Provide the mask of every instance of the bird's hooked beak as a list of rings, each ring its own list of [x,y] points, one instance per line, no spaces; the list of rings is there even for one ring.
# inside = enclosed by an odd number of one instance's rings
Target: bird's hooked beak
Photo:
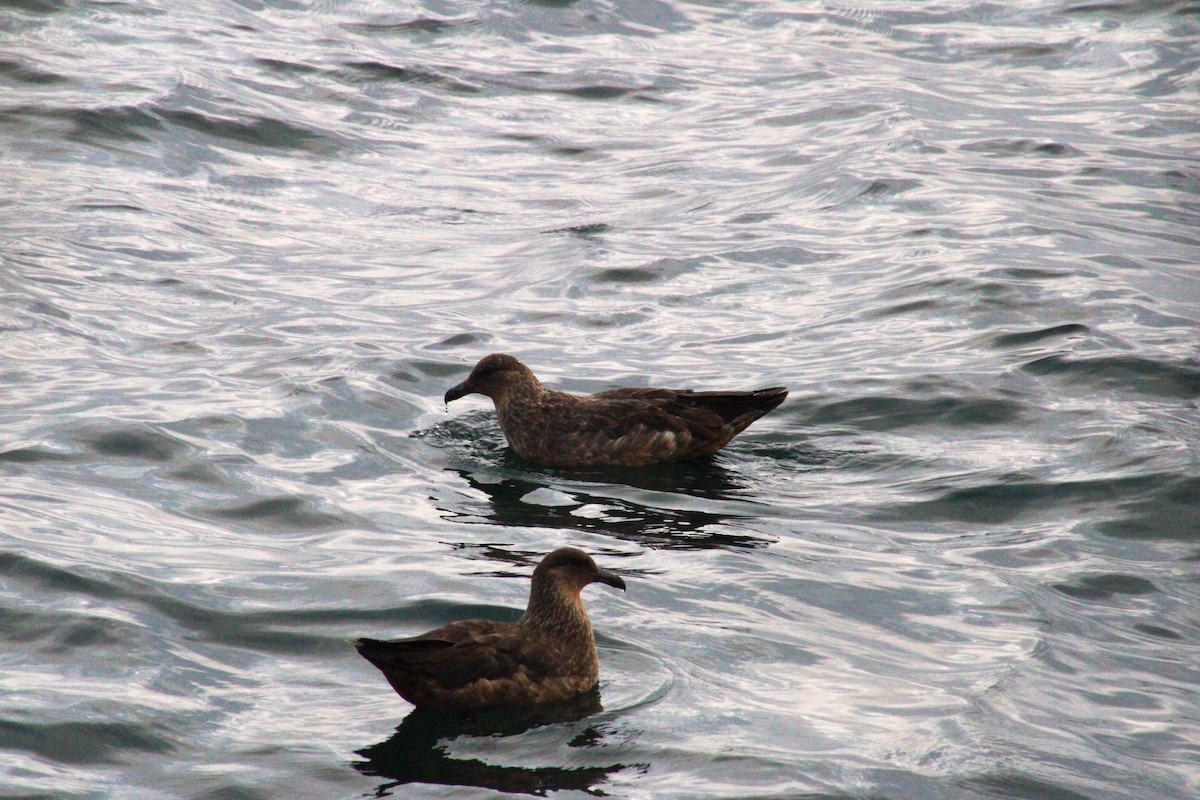
[[[444,396],[444,402],[447,404],[453,400],[459,399],[473,392],[475,392],[469,378],[449,389]]]
[[[626,591],[626,585],[623,579],[616,574],[602,568],[597,568],[595,581]]]

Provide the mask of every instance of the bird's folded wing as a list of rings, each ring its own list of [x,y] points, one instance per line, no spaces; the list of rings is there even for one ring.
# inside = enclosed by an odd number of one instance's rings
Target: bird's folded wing
[[[413,674],[444,689],[454,689],[482,680],[496,680],[512,676],[521,670],[538,671],[536,653],[530,658],[527,645],[515,629],[468,629],[461,624],[447,635],[442,629],[419,637],[388,641],[361,639],[355,643],[361,654],[381,670]]]

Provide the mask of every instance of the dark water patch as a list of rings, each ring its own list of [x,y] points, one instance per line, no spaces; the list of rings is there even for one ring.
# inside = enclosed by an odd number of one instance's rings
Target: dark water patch
[[[614,100],[629,96],[636,96],[640,99],[646,99],[639,92],[639,87],[597,83],[591,85],[567,87],[558,87],[547,90],[554,93],[586,100],[601,101],[607,101]]]
[[[309,499],[288,495],[252,501],[232,506],[193,507],[192,512],[202,517],[249,523],[254,527],[275,530],[306,531],[330,531],[344,528],[350,523],[341,517],[318,510]]]
[[[771,127],[812,127],[821,123],[854,120],[890,111],[887,107],[871,104],[827,104],[819,108],[807,111],[765,117],[757,120],[755,124]]]
[[[695,23],[673,3],[656,0],[631,4],[627,3],[590,7],[575,0],[528,0],[522,4],[524,12],[519,19],[531,29],[538,31],[547,39],[552,34],[563,42],[576,42],[584,30],[580,24],[585,19],[587,34],[611,37],[616,41],[658,36],[665,33],[681,33],[692,29]],[[562,52],[578,52],[574,46],[560,45]],[[563,53],[556,49],[548,52]]]
[[[763,212],[748,212],[739,214],[729,220],[729,224],[742,225],[752,225],[770,221],[777,216],[775,213]]]
[[[60,567],[20,554],[8,552],[0,552],[0,575],[10,580],[16,580],[36,588],[40,592],[49,594],[62,593],[73,593],[98,598],[111,598],[119,596],[120,592],[104,579],[92,576],[92,570],[81,569],[76,572]]]
[[[1052,584],[1052,588],[1071,597],[1088,600],[1107,600],[1119,595],[1143,595],[1158,592],[1157,587],[1150,581],[1136,576],[1117,574],[1092,575],[1072,582],[1063,582]]]
[[[1195,195],[1200,195],[1200,172],[1184,172],[1179,170],[1170,169],[1159,172],[1163,186]],[[1192,205],[1187,208],[1194,208]]]
[[[484,344],[493,338],[490,334],[482,333],[478,334],[474,333],[458,333],[445,338],[429,346],[429,349],[454,349],[471,347]]]
[[[995,274],[1004,277],[1022,281],[1029,280],[1053,280],[1075,278],[1081,277],[1079,272],[1043,267],[1006,267],[996,270],[984,271],[983,276]]]
[[[45,71],[20,61],[0,58],[0,77],[9,79],[15,82],[33,85],[48,85],[71,82],[69,78],[59,74]],[[5,3],[6,6],[11,6],[11,3]]]
[[[543,233],[565,233],[583,238],[589,238],[608,232],[612,229],[610,225],[606,223],[592,223],[590,224],[583,224],[547,230]]]
[[[1008,522],[1030,512],[1045,512],[1052,509],[1092,512],[1109,504],[1113,498],[1138,495],[1162,485],[1163,475],[1058,482],[1033,481],[1024,476],[1001,478],[987,485],[949,490],[935,499],[879,507],[879,518],[890,520],[946,520],[992,524]]]
[[[867,315],[868,320],[910,314],[936,311],[946,307],[946,302],[941,299],[921,299],[905,302],[872,311]]]
[[[580,327],[588,329],[607,329],[618,328],[623,329],[633,327],[646,320],[651,316],[649,313],[627,312],[614,314],[592,315],[585,316],[578,321]]]
[[[516,142],[524,144],[536,144],[541,145],[552,139],[550,137],[523,131],[504,131],[496,133],[498,139]]]
[[[1197,213],[1194,203],[1180,202],[1186,198],[1170,197],[1171,193],[1178,192],[1196,194],[1200,179],[1183,180],[1178,177],[1177,171],[1172,170],[1125,168],[1102,166],[1089,166],[1081,169],[1073,180],[1073,184],[1086,188],[1101,186],[1128,186],[1146,189],[1168,190],[1169,202],[1154,202],[1144,199],[1137,203],[1129,202],[1124,195],[1119,194],[1112,200],[1101,201],[1104,207],[1162,220],[1184,222],[1195,221]],[[1145,157],[1145,154],[1125,154],[1130,158]]]
[[[1128,213],[1132,211],[1140,214],[1143,218],[1152,222],[1169,223],[1183,223],[1166,229],[1160,225],[1138,225],[1112,221],[1101,223],[1085,223],[1099,228],[1111,235],[1138,240],[1152,238],[1189,248],[1200,246],[1200,236],[1186,231],[1196,229],[1200,215],[1192,213],[1180,213],[1179,207],[1168,204],[1156,203],[1133,204],[1129,203],[1113,203],[1107,204],[1112,211]],[[1185,262],[1185,266],[1193,266],[1194,262]]]
[[[470,18],[450,18],[418,17],[418,18],[399,21],[381,21],[346,23],[341,26],[346,29],[373,35],[400,35],[423,34],[443,35],[455,32],[462,28],[478,25],[478,21]]]
[[[403,388],[404,384],[417,384],[422,383],[422,378],[411,371],[401,368],[396,368],[388,371],[381,379],[385,384],[399,388]]]
[[[164,473],[164,477],[186,484],[231,490],[239,485],[232,480],[225,470],[230,466],[228,460],[220,465],[206,461],[194,461],[169,470]],[[238,459],[239,463],[245,463],[246,459]]]
[[[214,140],[226,140],[270,149],[289,150],[299,150],[320,154],[330,154],[340,147],[330,135],[293,123],[266,117],[252,116],[245,120],[240,120],[203,113],[193,110],[165,109],[158,112],[162,118]]]
[[[271,58],[260,57],[253,59],[253,62],[271,71],[287,74],[321,74],[323,70],[308,64]]]
[[[1014,44],[973,46],[966,49],[970,52],[982,56],[1000,56],[1008,58],[1024,60],[1040,60],[1068,52],[1072,49],[1073,45],[1069,44],[1053,45],[1032,42]]]
[[[1080,691],[1081,696],[1103,707],[1132,710],[1155,710],[1163,708],[1163,703],[1156,698],[1140,692],[1121,690],[1114,690],[1105,692],[1087,691]]]
[[[247,349],[283,347],[288,343],[277,337],[264,335],[257,333],[249,333],[241,331],[232,331],[234,332],[220,333],[211,340],[222,346],[234,349],[243,348]]]
[[[1138,495],[1120,497],[1116,505],[1123,516],[1099,523],[1096,528],[1100,533],[1117,538],[1156,539],[1162,538],[1186,541],[1200,541],[1200,478],[1188,476],[1171,476],[1148,487]]]
[[[106,430],[97,429],[78,433],[74,437],[82,447],[103,456],[132,459],[156,463],[164,463],[180,459],[193,450],[190,446],[163,432],[147,425],[139,425]]]
[[[261,198],[268,198],[280,191],[287,189],[291,185],[286,176],[271,176],[260,173],[237,173],[230,172],[220,175],[215,175],[210,179],[213,186],[227,187],[235,193],[243,195],[248,199],[252,197]],[[206,229],[197,227],[188,229],[203,236],[209,234]]]
[[[229,615],[213,616],[214,621],[203,626],[197,626],[198,638],[220,646],[273,654],[317,658],[327,658],[345,652],[346,643],[341,637],[310,634],[278,629],[279,620],[266,620],[261,623],[245,620],[236,620],[232,625]]]
[[[469,353],[465,356],[474,359],[468,362],[431,361],[420,359],[407,360],[406,365],[412,370],[423,376],[446,381],[445,390],[467,377],[477,362],[485,353],[481,351]],[[491,340],[491,334],[478,334],[481,341]],[[399,377],[399,372],[395,370],[388,374],[392,377]],[[421,438],[419,431],[412,434],[415,438]],[[469,412],[469,414],[483,414],[486,412]],[[455,421],[449,419],[448,424]],[[417,381],[423,380],[418,377]]]
[[[78,454],[54,450],[43,446],[33,445],[34,446],[17,447],[0,453],[0,463],[23,464],[56,463],[75,463],[85,460]]]
[[[895,196],[921,187],[923,182],[913,179],[875,179],[870,182],[855,195],[855,199]]]
[[[197,358],[208,355],[211,351],[196,341],[182,339],[178,340],[156,341],[148,344],[145,348],[144,352],[152,353],[157,352],[164,353],[175,356],[193,357]]]
[[[445,72],[426,68],[402,67],[376,61],[346,62],[345,66],[350,72],[351,76],[360,75],[373,82],[382,81],[424,85],[442,92],[459,95],[477,95],[483,90],[477,83],[468,81]],[[352,77],[350,83],[362,83],[362,78]]]
[[[781,245],[775,246],[722,252],[722,257],[736,263],[765,266],[778,267],[787,267],[819,263],[828,260],[828,256],[797,245]]]
[[[743,435],[716,457],[718,462],[735,454],[748,456],[759,459],[781,470],[791,472],[810,472],[833,463],[860,455],[844,449],[836,450],[822,448],[808,441],[799,438],[793,433],[782,431]],[[748,497],[754,497],[753,480],[748,486],[733,492]],[[894,457],[887,456],[876,467],[895,465]],[[808,419],[803,415],[797,414],[798,418]]]
[[[139,753],[167,753],[176,749],[177,744],[164,734],[157,732],[158,726],[145,723],[80,722],[41,723],[29,721],[0,720],[0,748],[29,752],[53,762],[78,765],[122,763]]]
[[[922,399],[876,396],[827,403],[815,410],[810,422],[817,425],[848,424],[860,430],[888,431],[915,426],[935,424],[955,426],[1001,425],[1014,422],[1021,418],[1025,409],[1023,404],[1010,400],[982,398],[940,398]]]
[[[1180,191],[1190,194],[1200,194],[1200,175],[1182,173],[1178,170],[1119,168],[1108,166],[1089,166],[1081,170],[1079,175],[1084,178],[1105,178],[1112,184],[1133,186],[1151,189],[1162,189]],[[1141,151],[1122,154],[1132,159],[1147,158],[1154,158],[1154,154]],[[1194,206],[1186,203],[1180,203],[1179,208],[1194,211]],[[1104,184],[1104,181],[1079,181],[1084,185]],[[1112,205],[1116,208],[1128,208],[1136,212],[1137,206]],[[1158,208],[1159,204],[1148,204],[1148,208]]]
[[[73,650],[85,651],[88,661],[97,660],[97,650],[105,648],[119,648],[126,654],[140,643],[141,638],[136,627],[128,623],[102,617],[64,612],[6,608],[0,608],[0,640],[18,645],[21,652],[28,652],[35,643],[41,651],[53,654],[65,654]]]
[[[121,106],[95,109],[86,109],[67,112],[66,117],[72,121],[72,127],[68,135],[69,139],[85,143],[95,143],[99,141],[122,143],[131,141],[146,142],[154,141],[153,133],[162,128],[162,122],[143,108],[132,106]]]
[[[68,8],[72,4],[64,0],[5,0],[0,6],[5,8],[25,11],[36,14],[51,14],[58,13]]]
[[[650,268],[611,268],[598,271],[589,276],[589,280],[597,283],[630,284],[647,283],[660,280],[662,276],[657,270]]]
[[[111,600],[127,599],[132,595],[129,591],[118,584],[128,579],[123,576],[108,574],[88,566],[77,566],[70,569],[57,566],[22,554],[0,552],[0,575],[8,580],[22,583],[42,595],[57,596],[72,594],[92,599]]]
[[[36,299],[27,301],[26,309],[32,317],[48,317],[62,321],[69,321],[73,319],[72,314],[59,306],[41,299]]]
[[[1159,639],[1165,639],[1173,641],[1179,641],[1185,638],[1182,634],[1165,627],[1144,623],[1135,623],[1132,627],[1136,630]]]
[[[608,158],[608,155],[602,151],[595,148],[575,145],[557,145],[546,148],[548,153],[580,162],[588,162]]]
[[[1134,316],[1137,323],[1155,329],[1176,329],[1185,337],[1197,326],[1197,321],[1188,317],[1167,313],[1146,303],[1140,302],[1127,302],[1124,308],[1125,312]]]
[[[1035,375],[1060,377],[1072,384],[1098,389],[1143,393],[1173,398],[1192,399],[1200,397],[1200,367],[1135,356],[1072,357],[1053,355],[1037,359],[1022,366],[1023,370]]]
[[[79,244],[82,248],[90,250],[101,250],[109,253],[123,255],[135,260],[165,263],[180,263],[192,261],[200,254],[196,251],[168,250],[157,248],[139,248],[127,246],[112,246],[98,247],[86,244]],[[121,283],[132,285],[145,282],[140,278],[131,278],[120,273],[112,273],[105,278],[106,282]],[[185,285],[185,283],[176,279],[154,281],[153,285]]]
[[[908,576],[910,587],[875,587],[824,580],[796,579],[777,582],[776,589],[790,597],[804,598],[804,603],[828,611],[837,619],[851,619],[864,624],[875,630],[884,630],[906,642],[949,643],[967,644],[972,641],[971,635],[964,632],[955,633],[943,626],[927,623],[932,618],[958,618],[963,610],[949,597],[936,595],[911,585],[911,581],[929,584],[935,583],[939,577],[924,570],[917,570]],[[789,653],[789,660],[812,664],[819,663],[820,657],[810,653],[806,647]]]
[[[88,202],[74,205],[71,210],[90,212],[88,211],[101,212],[126,212],[144,214],[149,212],[146,208],[126,203],[106,202]]]
[[[961,781],[959,785],[968,789],[980,791],[989,797],[1002,798],[1006,800],[1101,800],[1090,795],[1082,794],[1071,789],[1030,776],[1011,773],[986,775]]]
[[[1142,0],[1138,2],[1110,2],[1084,3],[1066,7],[1059,12],[1065,15],[1079,15],[1098,16],[1127,19],[1135,19],[1148,16],[1158,16],[1164,11],[1186,8],[1192,4],[1176,0]]]
[[[1142,270],[1147,268],[1146,263],[1124,254],[1113,254],[1109,253],[1089,256],[1090,260],[1108,267],[1125,270]]]
[[[337,627],[349,622],[393,625],[409,621],[424,622],[427,614],[437,615],[438,603],[413,603],[399,609],[307,609],[300,611],[279,610],[246,612],[214,609],[167,594],[149,581],[133,576],[82,566],[67,570],[18,554],[0,552],[0,577],[23,584],[39,594],[60,597],[71,594],[90,600],[103,600],[125,607],[143,607],[191,632],[190,638],[223,646],[248,648],[255,651],[317,657],[346,652],[343,637],[291,630],[308,626]],[[138,649],[134,640],[142,637],[140,629],[129,623],[54,612],[39,612],[38,620],[21,611],[5,610],[3,616],[16,621],[15,627],[0,635],[0,640],[14,635],[19,642],[42,641],[50,651],[82,650],[95,660],[98,648],[105,647]],[[462,605],[441,604],[443,621],[464,617]],[[482,607],[465,609],[495,616],[496,608]]]
[[[685,344],[681,349],[700,349],[710,353],[712,348],[756,344],[763,342],[786,340],[792,336],[794,332],[785,329],[767,332],[745,334],[723,337],[716,337],[699,342]]]
[[[1023,346],[1033,344],[1049,339],[1055,339],[1089,331],[1086,325],[1075,323],[1069,323],[1048,328],[997,335],[992,340],[992,345],[999,349]]]
[[[1083,156],[1083,152],[1069,145],[1055,142],[1041,142],[1025,139],[987,139],[961,145],[960,150],[967,152],[975,152],[1002,156],[1033,155],[1057,158]]]

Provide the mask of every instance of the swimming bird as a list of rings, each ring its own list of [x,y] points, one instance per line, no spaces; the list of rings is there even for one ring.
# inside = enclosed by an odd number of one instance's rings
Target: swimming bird
[[[501,428],[510,446],[526,461],[551,467],[640,466],[715,453],[750,424],[779,405],[787,396],[787,388],[778,387],[752,391],[699,391],[656,388],[620,388],[584,396],[546,389],[527,366],[511,355],[493,353],[480,360],[466,379],[445,393],[446,403],[475,392],[492,398]]]
[[[515,623],[475,619],[453,622],[416,637],[385,641],[366,638],[351,640],[359,653],[381,671],[398,694],[418,707],[436,709],[476,709],[497,706],[523,706],[565,700],[595,688],[598,683],[598,661],[593,631],[579,593],[589,583],[598,582],[624,590],[623,578],[599,567],[587,553],[567,546],[549,553],[534,570],[528,606],[523,616]]]

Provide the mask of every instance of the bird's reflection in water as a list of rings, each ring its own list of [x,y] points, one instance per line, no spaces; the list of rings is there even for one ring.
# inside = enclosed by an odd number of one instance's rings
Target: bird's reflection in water
[[[376,797],[389,796],[396,787],[412,783],[478,787],[499,792],[542,795],[555,790],[578,790],[597,796],[606,796],[597,786],[610,775],[633,765],[568,767],[554,766],[527,767],[493,765],[477,759],[458,759],[449,755],[450,744],[465,737],[494,741],[498,751],[504,747],[503,740],[546,725],[578,722],[602,710],[599,693],[598,689],[568,701],[520,709],[495,709],[471,712],[451,712],[417,709],[407,716],[389,739],[356,752],[365,759],[351,764],[360,773],[387,779],[376,790]],[[591,747],[599,745],[604,735],[594,724],[564,727],[564,735],[570,735],[567,747]]]
[[[412,435],[448,452],[447,470],[461,476],[474,492],[466,493],[447,488],[429,499],[450,519],[469,524],[536,527],[588,531],[663,549],[753,548],[770,545],[771,538],[750,532],[762,511],[760,493],[744,473],[729,465],[729,457],[711,456],[638,468],[617,467],[572,469],[539,468],[517,457],[508,447],[493,415],[471,412],[461,418],[440,423]]]
[[[752,493],[738,472],[727,467],[720,456],[706,456],[683,461],[662,463],[639,467],[544,468],[531,465],[509,450],[501,452],[498,467],[510,474],[524,473],[533,478],[542,477],[567,481],[624,486],[655,492],[671,493],[714,500],[734,500],[743,499]]]
[[[436,506],[462,522],[593,531],[654,547],[687,549],[760,547],[769,544],[769,539],[744,533],[733,526],[743,517],[736,502],[721,503],[737,486],[726,471],[712,463],[646,468],[637,476],[638,482],[586,483],[584,473],[574,474],[570,482],[515,474],[507,470],[494,473],[454,469],[471,487],[488,498],[486,505],[459,496],[432,498]],[[556,502],[531,502],[529,497],[539,490],[554,492]],[[713,501],[705,508],[694,499],[697,495]],[[698,486],[707,486],[708,494],[696,490]]]

